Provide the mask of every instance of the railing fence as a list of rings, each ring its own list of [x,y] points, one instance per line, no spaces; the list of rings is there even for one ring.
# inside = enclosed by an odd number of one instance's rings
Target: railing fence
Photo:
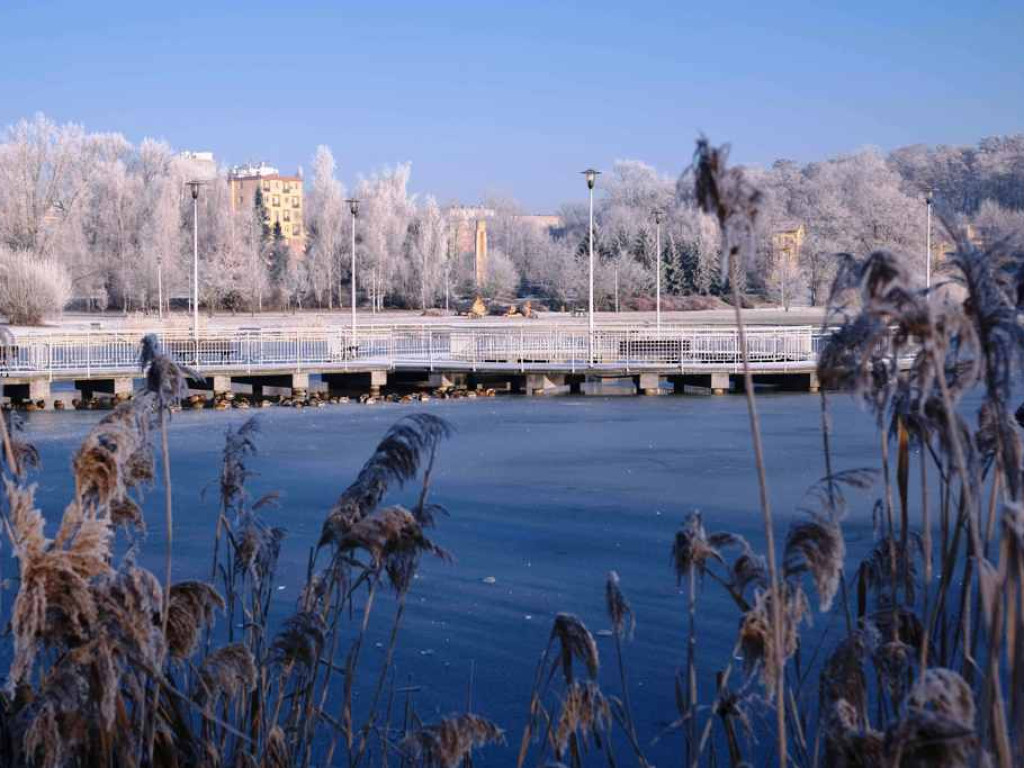
[[[410,326],[361,326],[354,338],[349,328],[204,330],[196,339],[186,332],[156,333],[162,345],[177,361],[203,371],[310,370],[366,366],[437,368],[446,365],[524,369],[557,366],[573,370],[606,367],[629,368],[659,367],[679,369],[739,365],[741,361],[738,332],[728,328],[679,326],[598,328],[591,339],[587,330],[554,325],[500,327]],[[0,376],[125,373],[138,369],[141,333],[87,332],[28,335],[0,347]],[[813,365],[824,337],[820,330],[809,327],[754,327],[747,330],[747,352],[752,363],[802,366]]]

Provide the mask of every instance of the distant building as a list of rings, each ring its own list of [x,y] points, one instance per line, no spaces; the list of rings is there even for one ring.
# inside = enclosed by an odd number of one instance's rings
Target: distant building
[[[498,215],[494,209],[482,206],[468,206],[454,205],[447,209],[450,231],[450,241],[454,254],[460,258],[472,257],[474,261],[474,270],[477,288],[481,288],[486,279],[488,251],[488,220],[494,219]],[[563,226],[561,217],[554,215],[523,214],[514,218],[546,234]]]
[[[549,233],[554,230],[560,230],[563,226],[563,221],[561,217],[557,215],[543,214],[525,214],[518,217],[518,219],[546,233]]]
[[[215,178],[217,174],[217,165],[213,153],[208,151],[183,151],[179,153],[179,158],[187,163],[189,167],[189,176],[194,179],[207,180]]]
[[[806,234],[803,224],[799,222],[785,222],[776,228],[772,235],[772,251],[776,259],[785,259],[790,267],[794,264],[798,256]]]
[[[456,256],[461,258],[472,253],[474,260],[474,271],[477,290],[481,289],[486,279],[487,267],[487,220],[496,216],[493,209],[476,206],[452,206],[447,210],[450,230],[450,242]]]
[[[303,218],[303,179],[301,175],[281,175],[278,169],[264,163],[236,166],[229,171],[228,178],[230,184],[232,209],[238,211],[254,205],[257,188],[262,191],[263,202],[268,214],[268,223],[271,228],[280,225],[282,234],[290,247],[298,251],[303,250],[305,241]]]

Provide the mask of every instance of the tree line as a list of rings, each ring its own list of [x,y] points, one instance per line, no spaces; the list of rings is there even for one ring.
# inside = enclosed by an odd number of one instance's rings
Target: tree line
[[[190,295],[193,211],[186,183],[198,173],[195,161],[174,151],[166,142],[146,139],[135,145],[118,133],[94,133],[38,115],[9,127],[0,145],[0,288],[0,312],[30,322],[74,299],[99,308],[154,312],[158,301]],[[270,223],[261,198],[232,207],[227,171],[221,170],[201,188],[198,201],[199,296],[202,307],[241,311],[299,307],[334,308],[350,304],[352,222],[346,197],[361,199],[356,235],[358,303],[372,309],[449,307],[478,293],[473,259],[459,250],[450,206],[409,191],[411,164],[399,164],[362,177],[350,191],[340,182],[331,149],[320,145],[313,155],[311,176],[305,180],[305,247],[292,249]],[[757,257],[740,276],[742,293],[769,300],[820,305],[837,268],[836,254],[885,248],[908,255],[925,266],[925,196],[931,194],[944,219],[971,225],[980,238],[1024,240],[1024,134],[984,139],[974,146],[905,147],[886,154],[873,149],[804,164],[783,160],[746,172],[764,195],[754,237]],[[638,160],[622,160],[600,177],[595,205],[595,299],[602,308],[644,306],[654,292],[654,265],[661,259],[663,292],[667,297],[725,293],[720,267],[718,229],[695,205],[688,169],[673,178]],[[561,206],[558,227],[539,226],[514,199],[488,199],[489,258],[482,293],[497,301],[529,296],[556,306],[585,302],[588,276],[588,209],[584,199]],[[803,226],[799,251],[781,254],[774,235]],[[935,256],[940,258],[944,237],[937,223],[933,235]],[[31,296],[30,312],[18,309]],[[652,213],[662,211],[660,228]]]

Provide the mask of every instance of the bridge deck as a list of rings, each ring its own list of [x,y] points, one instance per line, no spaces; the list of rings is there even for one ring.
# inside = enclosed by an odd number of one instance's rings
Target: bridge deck
[[[187,334],[154,332],[175,359],[206,375],[269,375],[294,372],[322,373],[367,372],[374,370],[580,373],[611,376],[642,372],[665,374],[738,372],[742,366],[738,332],[729,328],[680,326],[644,327],[600,327],[591,337],[586,330],[539,324],[533,327],[488,325],[473,328],[433,326],[370,326],[358,328],[354,337],[349,328],[247,329],[204,331],[196,339]],[[139,375],[139,334],[81,332],[28,334],[0,347],[0,376],[12,384],[44,378],[50,380],[98,378]],[[747,347],[752,369],[765,372],[804,373],[813,372],[823,333],[810,327],[752,327],[747,332]]]

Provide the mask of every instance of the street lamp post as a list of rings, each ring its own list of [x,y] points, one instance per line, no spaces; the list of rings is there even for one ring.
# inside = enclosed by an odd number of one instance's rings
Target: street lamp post
[[[192,286],[193,332],[193,339],[197,346],[197,356],[198,352],[199,325],[198,318],[198,204],[199,188],[205,182],[198,180],[193,180],[186,182],[190,188],[193,202],[193,263]]]
[[[162,276],[162,255],[157,255],[158,287],[158,318],[161,322],[163,319],[163,299]]]
[[[661,224],[663,216],[663,211],[657,208],[653,213],[656,225],[656,248],[655,261],[656,283],[656,328],[660,333],[661,321],[661,274],[662,270],[661,259],[661,242],[660,238]]]
[[[591,168],[581,172],[585,177],[589,193],[589,296],[588,319],[590,360],[593,364],[594,308],[594,228],[593,195],[596,179],[601,172]]]
[[[351,326],[353,354],[355,353],[356,341],[356,252],[356,221],[358,214],[360,200],[355,198],[351,198],[346,200],[349,205],[351,216],[351,279],[350,283],[351,295]]]
[[[926,288],[930,289],[931,281],[931,257],[932,253],[931,242],[931,224],[933,200],[933,195],[930,189],[926,193],[925,201],[926,203]]]

